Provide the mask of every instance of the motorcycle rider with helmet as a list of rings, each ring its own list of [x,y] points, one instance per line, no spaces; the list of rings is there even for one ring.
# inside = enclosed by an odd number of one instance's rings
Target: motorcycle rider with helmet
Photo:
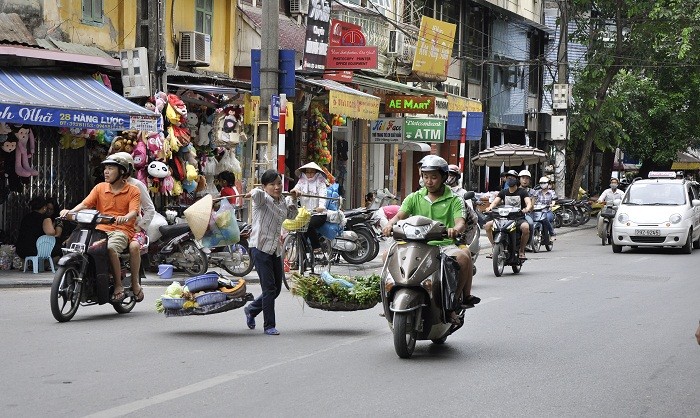
[[[114,293],[111,297],[111,303],[118,303],[126,299],[122,282],[119,254],[127,248],[135,232],[136,219],[139,215],[140,205],[140,192],[137,187],[128,183],[129,163],[124,157],[111,155],[101,162],[105,181],[96,185],[85,199],[71,210],[61,210],[61,216],[65,216],[69,212],[76,212],[84,209],[93,208],[103,214],[115,217],[115,224],[100,224],[95,227],[105,232],[108,237],[107,247],[110,265],[115,282]],[[133,292],[140,295],[139,274],[131,276]]]
[[[552,213],[551,208],[553,203],[557,198],[556,192],[552,189],[549,188],[549,177],[544,176],[539,179],[539,183],[540,189],[532,191],[531,196],[535,204],[540,204],[546,207],[542,210],[545,215],[541,222],[547,230],[550,238],[556,236],[553,225],[554,219],[554,213]],[[550,243],[543,243],[546,245]]]
[[[624,196],[624,192],[618,188],[619,184],[619,180],[615,177],[612,177],[610,180],[609,188],[603,191],[597,200],[598,203],[603,203],[604,201],[606,205],[612,205],[615,199],[619,199],[621,200]],[[606,234],[604,223],[604,217],[599,213],[597,223],[597,230],[599,238],[603,238]]]
[[[471,307],[479,302],[479,298],[471,295],[471,289],[473,269],[470,252],[459,249],[454,243],[454,239],[466,230],[466,207],[462,198],[456,196],[445,183],[448,177],[448,163],[442,158],[435,155],[428,155],[421,161],[420,172],[425,185],[419,190],[408,195],[404,200],[398,212],[387,224],[383,229],[383,233],[388,237],[391,233],[395,223],[411,216],[424,216],[443,223],[447,229],[448,240],[444,240],[440,244],[444,253],[455,258],[460,267],[456,294],[464,308]],[[456,313],[452,312],[452,322],[458,325],[459,319]]]
[[[520,171],[518,175],[519,177],[520,187],[526,190],[531,199],[533,207],[534,206],[534,201],[533,197],[534,189],[530,188],[531,176],[532,178],[530,171],[526,169]],[[532,216],[532,207],[530,207],[530,210],[525,214],[525,218],[529,225],[530,231],[534,231],[534,220]]]
[[[459,181],[461,174],[459,167],[453,163],[448,166],[448,176],[445,184],[450,187],[453,193],[463,198],[467,192],[459,183]],[[472,200],[465,200],[465,203],[467,211],[467,216],[466,220],[468,225],[467,229],[478,222],[478,217],[474,210]]]
[[[524,215],[531,211],[533,206],[531,199],[527,191],[519,186],[518,181],[519,174],[514,170],[511,170],[506,173],[506,181],[509,189],[500,191],[486,210],[486,212],[490,212],[494,208],[498,206],[503,202],[507,205],[520,208]],[[524,216],[516,221],[521,232],[519,252],[519,258],[523,261],[527,259],[525,255],[525,248],[528,242],[530,235],[530,227]],[[485,225],[487,236],[492,246],[494,245],[493,228],[493,220],[489,220]],[[486,256],[491,259],[492,254]]]

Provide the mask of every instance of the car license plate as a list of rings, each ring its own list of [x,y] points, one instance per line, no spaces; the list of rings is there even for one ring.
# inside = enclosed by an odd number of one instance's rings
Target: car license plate
[[[660,230],[656,229],[635,229],[635,235],[640,236],[660,236]]]

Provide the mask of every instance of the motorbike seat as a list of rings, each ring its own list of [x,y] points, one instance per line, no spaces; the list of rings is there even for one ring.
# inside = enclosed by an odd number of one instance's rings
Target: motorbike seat
[[[353,209],[346,211],[343,212],[344,215],[346,219],[351,217],[367,213],[367,210],[362,208],[360,209]]]
[[[561,204],[570,204],[574,203],[574,200],[572,199],[558,199],[557,198],[556,203]]]
[[[161,232],[161,239],[168,240],[176,236],[181,235],[189,231],[189,225],[185,223],[179,223],[181,224],[168,225],[164,225],[159,227],[159,231]]]

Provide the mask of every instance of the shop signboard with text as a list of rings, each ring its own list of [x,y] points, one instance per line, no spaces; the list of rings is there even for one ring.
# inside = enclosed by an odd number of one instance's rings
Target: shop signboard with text
[[[394,95],[385,97],[385,108],[387,113],[400,113],[423,114],[435,114],[435,97],[429,96]]]
[[[405,118],[404,126],[405,136],[405,140],[410,141],[433,143],[443,143],[445,140],[445,120],[438,118]]]
[[[367,120],[373,120],[378,119],[380,98],[376,97],[355,95],[334,90],[330,90],[329,95],[329,112],[336,115],[344,115],[351,118]]]
[[[416,50],[412,67],[412,71],[419,76],[431,80],[446,80],[447,78],[449,63],[453,47],[456,29],[456,25],[432,18],[422,15]]]
[[[329,55],[326,63],[332,65],[331,60],[331,54],[334,54],[334,48],[339,47],[362,47],[366,46],[366,39],[361,27],[358,25],[335,19],[331,19],[329,36],[328,40],[329,50]],[[323,78],[343,82],[351,82],[353,73],[348,66],[335,71],[329,71],[325,72]],[[375,59],[374,68],[377,68],[376,52],[374,53]]]
[[[0,122],[15,124],[24,124],[71,128],[109,130],[126,130],[133,129],[140,130],[157,131],[157,116],[152,117],[123,114],[114,114],[96,111],[61,109],[22,105],[2,105],[0,109]]]
[[[370,143],[399,144],[403,142],[404,132],[404,118],[381,118],[371,121],[370,139]]]
[[[328,48],[330,16],[331,9],[330,4],[330,0],[313,0],[309,2],[307,22],[307,28],[302,66],[304,70],[324,70]]]
[[[377,69],[377,46],[329,46],[326,64],[326,68],[331,69],[353,70],[358,69]]]

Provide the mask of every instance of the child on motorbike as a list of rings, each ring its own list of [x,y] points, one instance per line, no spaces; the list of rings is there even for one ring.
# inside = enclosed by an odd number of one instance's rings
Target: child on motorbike
[[[411,216],[424,216],[443,223],[447,228],[449,243],[442,248],[444,253],[455,258],[459,266],[459,278],[456,294],[463,308],[471,307],[480,302],[479,298],[471,295],[471,289],[473,270],[473,264],[469,251],[463,251],[454,245],[454,241],[466,228],[466,207],[463,200],[452,193],[452,190],[444,184],[448,177],[448,163],[442,158],[435,155],[428,155],[422,161],[420,171],[424,186],[419,190],[408,195],[404,200],[397,214],[391,218],[383,229],[384,235],[390,236],[395,223]],[[451,320],[455,325],[459,325],[459,319],[456,312],[451,312]]]
[[[294,219],[297,214],[297,209],[294,199],[300,194],[295,189],[290,192],[292,196],[285,199],[282,195],[282,176],[274,170],[266,170],[260,178],[261,188],[257,188],[246,194],[252,201],[252,219],[253,223],[249,243],[254,265],[260,279],[262,293],[244,309],[248,329],[255,329],[255,317],[262,312],[264,317],[264,334],[269,335],[279,335],[276,325],[274,305],[276,297],[280,294],[284,272],[281,254],[282,250],[279,236],[283,220],[288,219]]]
[[[532,210],[533,206],[529,195],[527,191],[519,186],[518,174],[515,170],[511,170],[506,173],[506,183],[509,188],[499,192],[485,212],[489,212],[503,201],[506,205],[518,207],[525,214]],[[525,255],[525,248],[529,239],[530,233],[529,225],[524,216],[517,220],[521,233],[519,252],[519,258],[523,261],[527,259]],[[489,220],[485,225],[487,236],[492,246],[494,245],[493,230],[493,220]],[[493,255],[487,255],[490,259]]]
[[[61,210],[61,216],[65,216],[69,212],[75,212],[85,209],[94,208],[104,215],[116,217],[114,224],[99,224],[96,228],[105,232],[108,237],[108,253],[110,265],[115,282],[114,292],[111,298],[112,303],[118,303],[126,299],[122,282],[119,254],[127,248],[135,232],[135,224],[140,208],[140,193],[138,188],[127,182],[128,174],[130,169],[128,161],[118,156],[110,156],[101,163],[105,181],[97,184],[83,201],[71,210]],[[142,290],[139,283],[139,274],[131,276],[133,294],[140,294]]]

